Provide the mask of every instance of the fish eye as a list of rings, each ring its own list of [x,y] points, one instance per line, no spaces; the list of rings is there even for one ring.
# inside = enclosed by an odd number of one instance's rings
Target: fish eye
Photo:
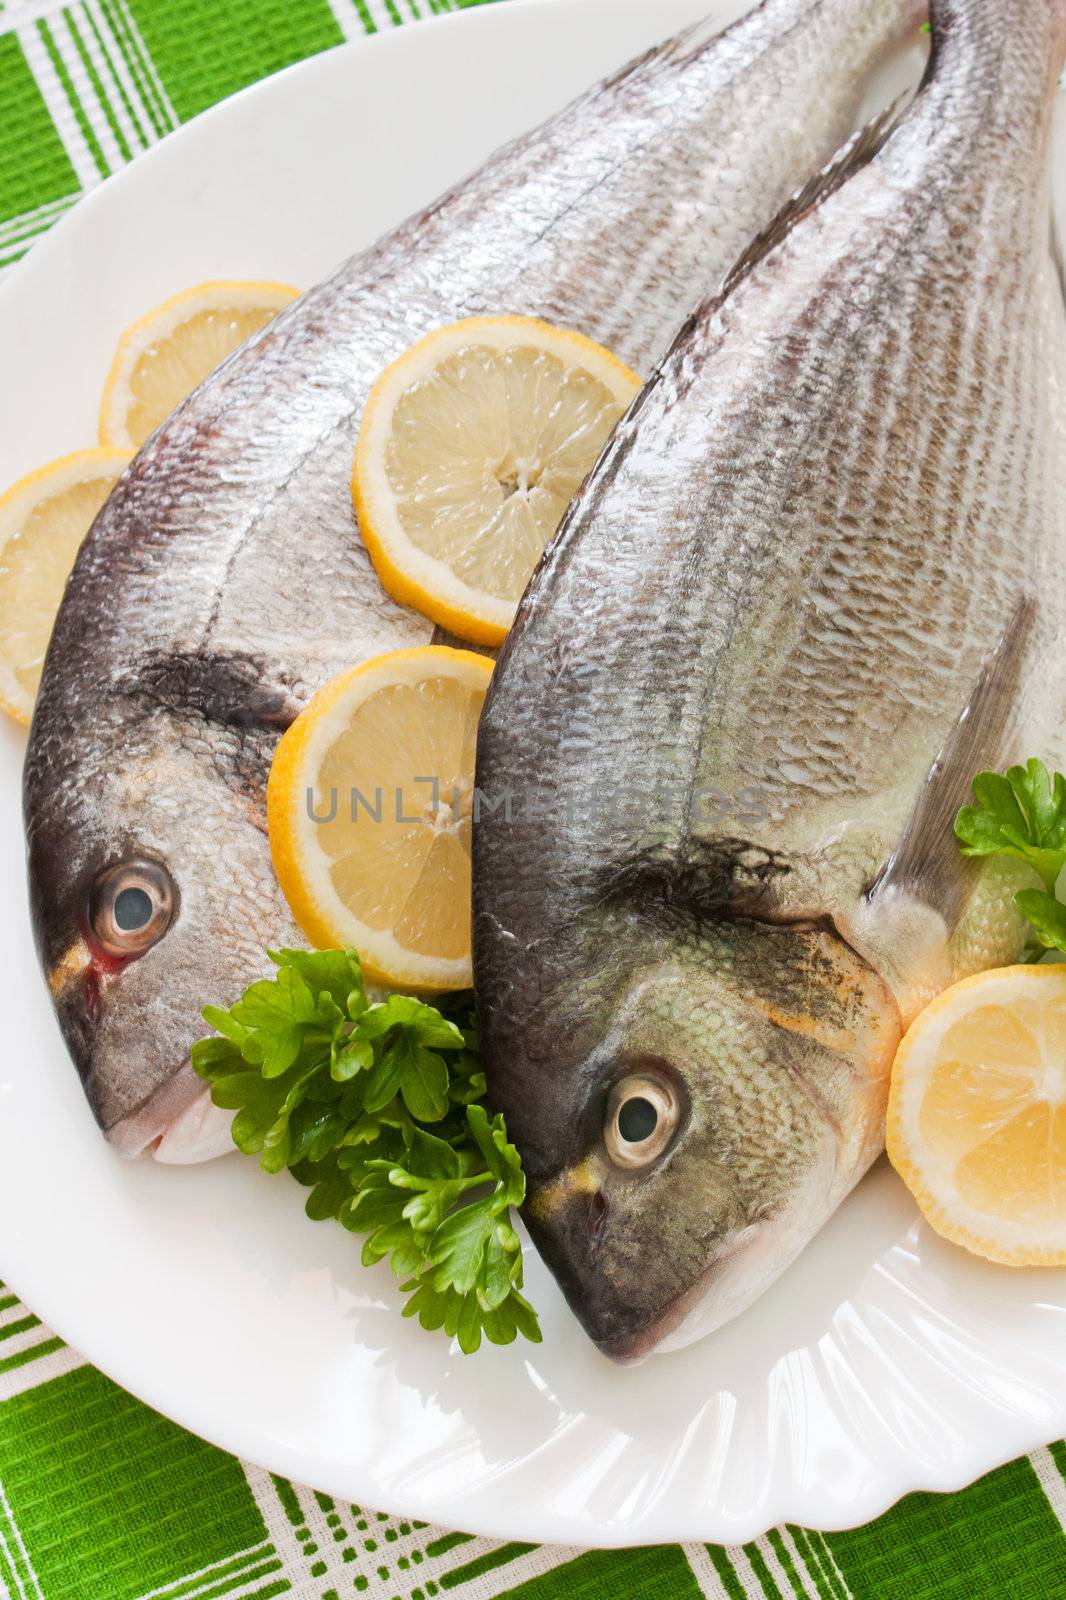
[[[108,868],[98,876],[90,895],[89,918],[92,935],[105,953],[115,957],[133,957],[143,954],[163,936],[172,922],[176,905],[176,895],[172,879],[162,864],[145,859],[134,859]]]
[[[632,1170],[644,1168],[659,1158],[669,1146],[680,1123],[682,1107],[679,1097],[667,1078],[651,1073],[626,1076],[612,1087],[608,1100],[604,1129],[604,1139],[608,1155],[616,1166]]]

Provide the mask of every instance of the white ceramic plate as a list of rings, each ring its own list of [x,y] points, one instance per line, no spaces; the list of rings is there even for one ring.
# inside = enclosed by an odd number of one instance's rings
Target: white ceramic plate
[[[782,1281],[741,1319],[695,1348],[630,1371],[613,1367],[589,1345],[536,1256],[528,1251],[528,1292],[543,1312],[544,1345],[490,1349],[470,1361],[403,1320],[388,1269],[362,1270],[349,1235],[303,1217],[301,1189],[236,1156],[196,1170],[123,1163],[100,1140],[65,1054],[33,956],[24,895],[19,790],[22,742],[6,725],[0,733],[0,1006],[4,1026],[0,1068],[0,1273],[64,1337],[131,1392],[219,1445],[338,1496],[486,1534],[587,1545],[699,1539],[738,1543],[785,1519],[827,1529],[864,1522],[911,1488],[952,1489],[1015,1454],[1066,1432],[1066,1276],[981,1266],[922,1227],[902,1187],[882,1163]],[[212,276],[269,277],[307,284],[616,63],[706,8],[706,0],[545,0],[436,21],[314,60],[230,102],[165,142],[79,206],[0,289],[0,482],[93,439],[98,391],[119,329],[135,314],[178,288]],[[745,6],[721,3],[723,22]]]

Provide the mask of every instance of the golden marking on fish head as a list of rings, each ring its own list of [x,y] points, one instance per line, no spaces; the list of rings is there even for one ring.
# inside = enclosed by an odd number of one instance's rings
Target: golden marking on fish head
[[[750,1298],[793,1248],[789,1239],[828,1214],[880,1148],[888,1072],[900,1032],[899,1014],[882,979],[829,927],[815,922],[780,926],[745,921],[707,926],[651,947],[657,957],[634,970],[603,1005],[596,1044],[573,1069],[583,1091],[567,1115],[577,1142],[563,1168],[531,1184],[526,1217],[535,1240],[594,1340],[616,1360],[638,1359],[671,1333],[692,1307],[709,1296],[710,1315],[738,1309],[731,1297]],[[664,1146],[655,1146],[646,1162],[614,1159],[607,1125],[613,1087],[628,1079],[662,1085],[681,1113]]]
[[[832,934],[812,931],[807,937],[812,941],[809,957],[804,964],[804,985],[801,1005],[794,1004],[795,993],[792,984],[780,995],[774,995],[771,982],[764,991],[749,990],[745,1001],[775,1026],[838,1055],[854,1057],[865,1049],[864,1038],[872,1003],[881,998],[882,985],[876,975],[858,961],[853,952]]]
[[[47,981],[53,999],[58,999],[78,981],[84,977],[91,964],[91,956],[83,938],[78,936],[47,969]]]
[[[600,1186],[602,1171],[600,1163],[591,1155],[586,1155],[581,1161],[570,1167],[564,1169],[539,1187],[531,1197],[529,1209],[531,1215],[541,1221],[547,1221],[558,1214],[575,1200],[583,1196],[594,1194]]]

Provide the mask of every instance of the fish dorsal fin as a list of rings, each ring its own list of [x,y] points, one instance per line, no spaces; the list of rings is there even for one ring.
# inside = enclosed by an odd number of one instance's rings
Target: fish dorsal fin
[[[609,91],[646,71],[656,71],[666,67],[685,68],[695,62],[713,45],[717,48],[736,36],[746,33],[764,7],[761,3],[724,27],[720,18],[712,14],[686,26],[675,34],[657,43],[626,63],[602,81],[593,92]]]
[[[615,71],[603,79],[593,92],[597,94],[610,91],[646,71],[673,64],[683,64],[697,56],[715,39],[724,34],[720,23],[706,19],[686,27],[676,34],[652,46],[628,61]]]
[[[891,889],[902,889],[937,910],[952,929],[960,916],[969,878],[954,833],[954,818],[969,798],[973,778],[982,770],[1002,767],[1011,754],[1006,747],[1011,708],[1016,702],[1016,689],[1037,607],[1028,597],[1017,604],[999,644],[986,661],[951,735],[931,768],[915,807],[891,856],[868,891],[867,900],[871,903]]]
[[[723,303],[755,268],[781,245],[801,222],[820,207],[878,154],[897,125],[903,104],[910,98],[908,94],[896,100],[852,136],[829,162],[789,199],[765,229],[755,237],[728,273],[712,302]]]

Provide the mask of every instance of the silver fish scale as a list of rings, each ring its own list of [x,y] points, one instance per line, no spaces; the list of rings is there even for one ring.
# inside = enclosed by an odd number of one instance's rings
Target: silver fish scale
[[[313,682],[382,648],[426,641],[431,630],[383,596],[354,531],[347,486],[358,415],[369,384],[385,365],[425,331],[458,317],[502,310],[546,315],[612,344],[623,359],[641,368],[659,353],[698,286],[713,284],[773,208],[843,135],[853,114],[859,77],[911,8],[896,1],[886,14],[836,1],[776,0],[731,32],[725,46],[706,48],[706,29],[592,94],[306,296],[204,388],[142,452],[135,475],[114,495],[85,550],[57,636],[69,661],[66,624],[97,603],[106,616],[114,594],[112,541],[142,551],[151,604],[122,609],[112,648],[124,656],[137,645],[137,624],[193,648],[199,643],[265,650],[286,669],[302,658]],[[330,596],[330,628],[315,628],[304,572],[317,596]],[[43,704],[70,687],[72,674],[47,674]],[[294,574],[284,569],[294,542],[311,553]],[[88,670],[107,654],[99,637]],[[787,30],[797,15],[806,19],[803,32]],[[831,44],[835,71],[823,81]],[[817,115],[809,110],[818,83]]]
[[[830,848],[841,827],[870,829],[866,868],[885,857],[983,670],[1025,598],[1039,599],[1024,674],[1056,708],[1062,706],[1062,675],[1049,661],[1066,609],[1053,573],[1064,543],[1060,394],[1066,348],[1059,281],[1047,247],[1047,192],[1018,170],[1048,127],[1046,83],[1020,63],[1031,34],[1011,15],[997,32],[999,67],[929,91],[883,153],[797,231],[686,338],[632,421],[625,421],[532,590],[493,705],[512,782],[540,784],[560,800],[598,783],[689,797],[676,813],[550,838],[551,869],[564,882],[575,859],[592,875],[620,861],[733,829],[702,823],[697,796],[758,786],[768,814],[753,840],[801,855]],[[1023,692],[1001,754],[1016,755],[1039,734]],[[550,707],[535,686],[546,659],[554,664]],[[832,887],[844,904],[861,887],[851,878]],[[532,724],[547,714],[546,737],[522,743]],[[1043,748],[1053,758],[1062,747],[1058,732]],[[980,187],[968,176],[984,160]]]
[[[720,41],[706,24],[607,81],[303,297],[213,376],[148,443],[103,510],[80,554],[55,628],[30,741],[25,783],[34,924],[61,1018],[100,1120],[109,1127],[169,1083],[198,1032],[204,999],[229,999],[262,971],[264,946],[300,940],[274,878],[262,825],[262,795],[281,701],[299,705],[328,677],[382,651],[429,641],[431,625],[384,595],[357,534],[348,487],[360,411],[373,378],[422,333],[480,311],[546,314],[614,346],[625,360],[645,367],[660,353],[687,307],[714,283],[776,206],[829,155],[853,122],[865,73],[911,19],[914,0],[769,0]],[[163,859],[179,887],[181,916],[161,943],[102,986],[97,1017],[83,1014],[81,920],[87,885],[104,865],[140,851]],[[267,724],[254,735],[259,699],[271,706]]]
[[[932,70],[922,93],[880,150],[784,225],[695,316],[604,452],[527,592],[493,680],[479,735],[478,785],[539,793],[537,813],[483,818],[474,838],[475,974],[489,1087],[530,1173],[529,1227],[590,1335],[620,1360],[689,1342],[744,1308],[792,1261],[882,1149],[888,1075],[903,1025],[956,975],[1015,960],[1023,937],[1010,883],[963,865],[950,826],[977,770],[1038,754],[1058,765],[1066,751],[1066,328],[1061,276],[1049,246],[1049,157],[1055,78],[1066,54],[1066,0],[934,0]],[[665,1095],[679,1108],[654,1157],[617,1160],[608,1094]],[[623,801],[611,812],[577,802],[597,793]],[[708,815],[707,791],[726,797],[727,815]]]

